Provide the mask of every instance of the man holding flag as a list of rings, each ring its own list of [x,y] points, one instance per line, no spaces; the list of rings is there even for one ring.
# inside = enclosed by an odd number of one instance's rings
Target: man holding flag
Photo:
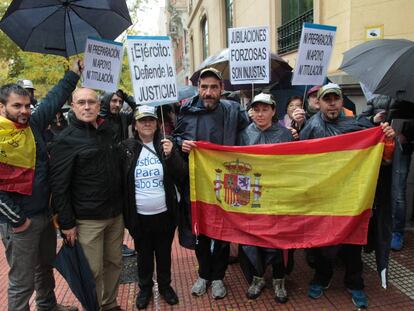
[[[31,113],[31,101],[29,92],[17,84],[8,84],[0,87],[0,231],[6,251],[6,255],[9,266],[8,310],[18,311],[29,310],[29,300],[35,289],[37,310],[46,311],[78,310],[74,307],[67,307],[57,304],[54,290],[55,284],[52,266],[56,251],[56,234],[51,221],[51,214],[49,208],[50,189],[48,179],[48,156],[45,143],[42,134],[75,88],[80,76],[83,65],[76,60],[71,71],[67,72],[64,77],[48,94],[42,101],[35,113]]]
[[[192,148],[196,147],[195,140],[207,141],[221,145],[236,145],[238,132],[243,129],[248,125],[248,121],[246,113],[240,109],[240,105],[236,102],[220,99],[221,94],[224,89],[221,73],[214,68],[207,68],[201,71],[198,86],[199,95],[195,97],[182,107],[177,122],[177,127],[174,134],[176,140],[182,147],[183,153],[189,153]],[[193,295],[200,296],[206,293],[207,287],[210,282],[212,286],[212,298],[217,299],[224,298],[227,293],[223,280],[227,268],[230,249],[228,242],[211,239],[204,235],[198,235],[195,250],[199,266],[199,276],[197,280],[194,284],[191,291]],[[188,182],[184,187],[185,194],[183,199],[189,206],[189,187]]]
[[[316,299],[323,295],[324,290],[328,289],[333,273],[333,260],[338,253],[342,252],[345,268],[345,285],[351,294],[353,303],[359,308],[363,308],[368,307],[368,301],[365,292],[363,291],[364,285],[362,274],[363,265],[361,257],[362,245],[345,244],[337,245],[319,248],[315,249],[315,273],[308,292],[309,297]],[[342,92],[339,86],[332,83],[320,87],[317,96],[320,106],[320,111],[315,114],[306,124],[300,133],[300,140],[328,137],[361,130],[372,127],[366,118],[361,118],[347,117],[342,114],[343,102]],[[393,130],[388,123],[383,123],[381,126],[385,136],[386,140],[383,159],[387,153],[392,152],[393,144],[392,144],[395,134]]]

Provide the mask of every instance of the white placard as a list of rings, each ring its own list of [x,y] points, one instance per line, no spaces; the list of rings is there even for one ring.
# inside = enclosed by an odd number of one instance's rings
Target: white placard
[[[228,31],[229,44],[230,80],[231,84],[268,84],[270,79],[270,47],[269,28],[265,26],[263,27],[235,28],[229,28]]]
[[[93,38],[88,38],[86,44],[84,58],[84,69],[82,74],[83,78],[82,85],[84,87],[101,90],[108,92],[115,92],[118,88],[118,84],[121,70],[123,54],[123,44],[118,42],[103,39]]]
[[[128,56],[132,83],[136,102],[140,104],[152,105],[153,106],[176,102],[178,101],[178,91],[176,81],[176,74],[170,37],[166,36],[127,36]]]
[[[336,28],[335,26],[322,25],[318,24],[304,23],[301,36],[297,61],[294,70],[292,81],[292,85],[322,85],[325,79],[334,43]]]

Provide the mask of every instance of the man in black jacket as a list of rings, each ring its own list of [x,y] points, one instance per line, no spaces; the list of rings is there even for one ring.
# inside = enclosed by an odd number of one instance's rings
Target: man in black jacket
[[[177,122],[177,127],[175,131],[175,138],[184,153],[188,153],[196,146],[194,140],[200,140],[209,141],[213,143],[224,145],[236,145],[238,132],[246,127],[249,123],[246,113],[240,109],[239,103],[220,99],[221,94],[224,89],[220,72],[213,68],[207,68],[201,71],[198,86],[199,95],[195,97],[187,104],[182,107]],[[191,291],[193,295],[199,296],[203,295],[206,291],[208,283],[212,282],[212,298],[217,299],[224,298],[227,293],[223,280],[227,268],[230,249],[228,242],[210,239],[209,237],[203,235],[199,235],[195,250],[199,266],[199,276],[197,280],[194,284]],[[189,193],[188,195],[189,183],[183,187],[186,192],[183,199],[189,209]]]
[[[56,234],[52,224],[49,206],[50,191],[48,177],[48,157],[44,140],[42,134],[75,88],[81,72],[82,64],[75,62],[71,69],[47,95],[34,113],[31,112],[30,94],[20,86],[13,84],[6,85],[0,88],[0,154],[9,156],[9,161],[17,161],[21,158],[33,158],[34,174],[27,186],[26,190],[17,187],[18,183],[16,177],[21,168],[9,166],[6,172],[7,162],[0,160],[0,232],[6,251],[7,260],[10,267],[9,276],[8,303],[8,309],[14,311],[29,310],[29,300],[35,289],[37,310],[77,310],[77,308],[57,305],[54,290],[55,284],[52,265],[56,252]],[[12,134],[14,138],[9,141],[17,148],[21,143],[22,147],[20,151],[7,153],[7,142]],[[22,130],[12,133],[13,129],[6,130],[7,125]],[[29,153],[30,146],[36,147]],[[27,140],[28,135],[33,138]]]
[[[72,104],[73,113],[69,116],[70,124],[57,138],[51,147],[51,183],[53,194],[54,204],[57,208],[61,228],[69,244],[74,244],[77,238],[83,249],[95,278],[98,300],[102,310],[120,310],[116,300],[122,263],[121,247],[123,238],[124,226],[122,215],[121,169],[118,153],[113,138],[113,131],[107,122],[98,118],[100,103],[96,92],[86,88],[79,88],[73,93]]]
[[[120,89],[113,93],[104,93],[101,98],[101,107],[99,115],[106,121],[113,130],[114,140],[117,144],[129,138],[129,132],[128,128],[132,123],[133,119],[133,115],[136,105],[134,98],[132,96],[128,96],[125,92]],[[136,255],[136,251],[132,249],[128,248],[126,244],[122,244],[122,254],[124,257]],[[124,101],[130,106],[131,110],[130,112],[122,112],[121,110],[123,106]]]

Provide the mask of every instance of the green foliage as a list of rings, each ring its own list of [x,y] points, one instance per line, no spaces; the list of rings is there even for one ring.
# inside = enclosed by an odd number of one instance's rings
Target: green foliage
[[[27,52],[22,51],[6,34],[0,31],[0,85],[7,83],[14,82],[22,78],[32,80],[36,88],[35,95],[38,98],[42,98],[58,81],[69,68],[71,61],[63,57],[52,55],[45,55],[37,53]],[[132,95],[132,89],[128,62],[127,58],[127,54],[125,51],[119,87]],[[133,25],[135,25],[142,4],[146,4],[148,0],[129,0],[127,1]],[[12,0],[0,0],[0,16],[3,16]],[[132,25],[126,34],[134,34]],[[126,35],[121,39],[126,40]]]

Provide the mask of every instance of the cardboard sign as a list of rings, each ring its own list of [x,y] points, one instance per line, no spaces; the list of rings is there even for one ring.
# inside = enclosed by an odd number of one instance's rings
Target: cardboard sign
[[[248,28],[232,28],[228,29],[229,47],[230,77],[231,84],[245,84],[254,83],[256,84],[269,83],[270,77],[270,44],[269,27],[250,27]]]
[[[325,79],[334,43],[336,31],[336,27],[333,26],[305,23],[304,22],[301,36],[297,61],[294,70],[292,81],[292,85],[322,85]]]
[[[88,38],[86,44],[84,58],[84,63],[85,67],[82,75],[83,79],[82,86],[89,88],[102,90],[108,92],[114,92],[118,89],[118,85],[122,63],[123,53],[123,47],[122,43],[103,39],[92,38]]]
[[[136,102],[139,104],[143,104],[155,106],[170,103],[178,102],[178,91],[176,81],[176,74],[170,37],[166,36],[127,36],[128,56],[131,74],[131,78]]]

